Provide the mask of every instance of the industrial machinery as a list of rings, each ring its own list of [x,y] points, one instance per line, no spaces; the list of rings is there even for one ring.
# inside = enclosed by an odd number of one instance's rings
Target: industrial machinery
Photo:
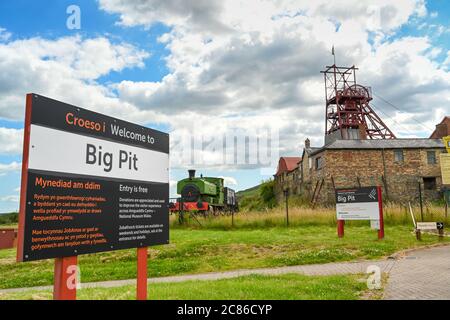
[[[335,65],[325,67],[327,69],[321,72],[324,73],[326,101],[326,113],[325,144],[328,144],[338,139],[396,139],[395,135],[385,124],[369,104],[372,99],[371,88],[359,85],[356,80],[356,70],[358,70],[355,66],[349,67],[339,67]]]
[[[221,214],[236,212],[238,207],[235,190],[225,187],[223,178],[195,176],[196,170],[189,170],[189,177],[185,179],[181,180],[177,183],[177,193],[182,196],[174,202],[170,202],[169,207],[171,212],[188,211],[198,211],[206,213]]]

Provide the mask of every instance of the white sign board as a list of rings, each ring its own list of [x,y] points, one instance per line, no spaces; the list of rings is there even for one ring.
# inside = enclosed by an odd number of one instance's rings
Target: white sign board
[[[27,95],[18,240],[18,261],[27,261],[78,256],[79,255],[165,244],[169,243],[169,214],[168,210],[169,186],[169,153],[170,143],[168,134],[34,94]]]
[[[437,230],[438,228],[437,226],[437,222],[417,222],[417,224],[416,228],[419,230]]]
[[[336,204],[337,220],[380,220],[380,208],[379,197],[377,187],[364,187],[362,188],[336,190]]]

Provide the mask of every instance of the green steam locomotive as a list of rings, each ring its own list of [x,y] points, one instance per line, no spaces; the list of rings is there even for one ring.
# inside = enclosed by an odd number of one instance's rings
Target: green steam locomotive
[[[219,213],[236,212],[238,209],[235,190],[225,187],[224,186],[224,178],[196,176],[196,170],[189,170],[189,177],[185,179],[181,180],[177,183],[177,193],[182,196],[169,204],[171,212],[186,211],[196,211],[207,212],[215,214]]]

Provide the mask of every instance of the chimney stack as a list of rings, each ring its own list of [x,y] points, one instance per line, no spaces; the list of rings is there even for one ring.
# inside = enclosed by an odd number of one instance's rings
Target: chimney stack
[[[196,170],[190,169],[192,170],[188,170],[189,175],[189,179],[192,180],[194,177],[195,179],[195,176]]]
[[[305,148],[310,148],[310,141],[308,137],[305,141]]]

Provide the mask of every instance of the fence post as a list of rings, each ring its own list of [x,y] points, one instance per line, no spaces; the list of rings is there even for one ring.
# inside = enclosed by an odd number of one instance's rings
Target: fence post
[[[232,212],[232,227],[234,227],[234,210],[233,208],[231,214]]]
[[[288,198],[289,192],[286,188],[286,190],[284,190],[285,199],[286,215],[286,219],[287,227],[289,227],[289,215],[288,202]]]
[[[423,204],[422,193],[422,189],[420,180],[418,181],[419,193],[419,198],[421,214],[421,219],[422,223],[424,221],[423,210]]]

